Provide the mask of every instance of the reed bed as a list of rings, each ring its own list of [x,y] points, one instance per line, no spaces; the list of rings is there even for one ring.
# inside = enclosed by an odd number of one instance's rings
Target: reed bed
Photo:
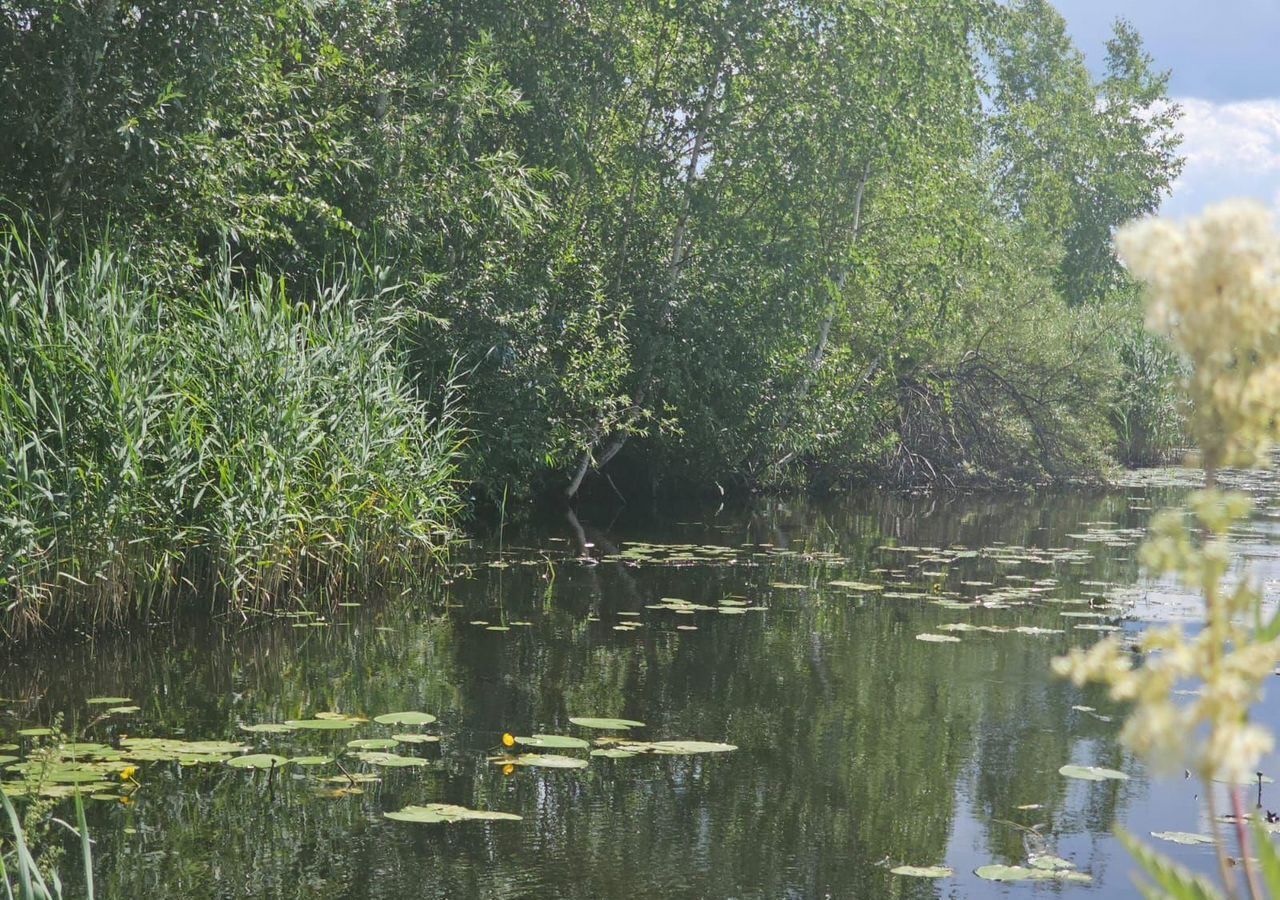
[[[304,596],[338,597],[344,588],[435,560],[448,549],[460,503],[457,466],[463,442],[452,379],[441,386],[433,400],[420,396],[403,366],[406,313],[390,289],[375,289],[359,265],[336,267],[316,286],[299,293],[281,279],[244,273],[225,258],[197,283],[177,290],[163,272],[147,271],[124,252],[88,247],[71,262],[11,224],[0,231],[0,631],[12,639],[70,626],[95,627],[139,618],[186,603],[242,611],[279,608]]]

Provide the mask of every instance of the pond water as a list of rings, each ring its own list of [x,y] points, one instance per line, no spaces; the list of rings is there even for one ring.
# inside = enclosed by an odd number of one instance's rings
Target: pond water
[[[1163,473],[1108,490],[999,497],[907,498],[871,493],[831,502],[771,500],[745,508],[559,519],[505,533],[461,555],[450,579],[397,600],[342,607],[336,616],[228,622],[182,619],[125,635],[37,648],[6,659],[0,674],[0,740],[25,757],[45,738],[17,732],[52,725],[98,746],[97,794],[89,810],[99,897],[279,898],[526,897],[972,897],[1062,894],[1133,897],[1132,864],[1110,830],[1202,832],[1208,827],[1195,780],[1155,779],[1117,744],[1121,711],[1099,690],[1078,690],[1049,676],[1050,659],[1113,628],[1136,632],[1153,619],[1182,617],[1192,606],[1169,585],[1140,583],[1134,549],[1153,507],[1178,499],[1188,479]],[[735,745],[719,752],[604,757],[579,748],[531,750],[576,760],[566,769],[505,764],[502,733],[648,742],[694,740]],[[1089,881],[999,885],[973,874],[987,863],[1023,864],[1045,853],[1065,858]],[[137,738],[232,742],[246,752],[325,757],[318,765],[288,764],[276,772],[231,767],[227,747],[138,744]],[[387,819],[385,813],[433,802],[519,815],[519,820],[424,824]],[[1239,538],[1265,580],[1271,577],[1271,517],[1264,510]],[[245,732],[246,726],[313,719],[320,712],[370,719],[344,727]],[[395,734],[437,734],[438,742],[372,745],[329,762],[350,740],[389,739]],[[1207,873],[1214,864],[1210,848],[1161,844],[1160,849]],[[1084,781],[1059,774],[1069,764],[1119,770],[1128,780]],[[644,723],[628,731],[581,728],[570,717],[619,717]],[[954,874],[931,880],[892,873],[899,864],[949,867]],[[429,713],[432,723],[379,724],[373,717],[406,710]],[[70,841],[63,875],[76,895],[75,848]],[[1280,726],[1280,705],[1264,705],[1261,717]],[[1262,801],[1280,808],[1280,788],[1266,787]],[[396,767],[378,752],[425,761]],[[1269,504],[1270,482],[1248,483]],[[11,790],[24,775],[11,768],[3,773]],[[124,764],[139,765],[132,781],[118,778]]]

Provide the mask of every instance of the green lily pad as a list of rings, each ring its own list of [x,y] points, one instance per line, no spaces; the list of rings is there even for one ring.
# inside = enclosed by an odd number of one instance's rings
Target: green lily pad
[[[1029,864],[1034,868],[1045,870],[1067,870],[1075,868],[1075,864],[1067,859],[1047,854],[1030,857]]]
[[[917,640],[928,642],[940,643],[961,642],[961,639],[950,635],[946,635],[930,633],[922,633],[915,636]]]
[[[397,821],[426,824],[443,823],[451,823],[463,821],[508,821],[521,820],[521,816],[508,813],[470,809],[460,806],[445,804],[428,804],[421,806],[408,806],[398,811],[383,813],[386,818]]]
[[[584,717],[569,717],[570,722],[581,727],[600,730],[627,730],[634,727],[643,727],[644,723],[639,721],[616,718]]]
[[[881,591],[885,589],[883,585],[854,581],[837,580],[828,582],[829,586],[851,590],[867,592]]]
[[[399,743],[416,744],[436,743],[440,741],[440,736],[430,734],[412,733],[406,734],[398,734],[392,735],[392,740]]]
[[[1064,765],[1059,769],[1059,773],[1066,777],[1091,781],[1118,780],[1128,780],[1129,776],[1122,772],[1112,769],[1092,766]]]
[[[133,714],[141,711],[141,707],[134,705],[122,706],[112,707],[107,710],[107,713],[112,714]]]
[[[1005,882],[1034,881],[1062,881],[1088,883],[1093,879],[1088,874],[1070,870],[1055,870],[1018,866],[1010,866],[994,864],[980,867],[974,873],[985,880]]]
[[[234,768],[251,769],[272,769],[282,766],[288,762],[287,758],[272,754],[250,754],[248,755],[234,757],[226,761],[227,765]]]
[[[34,727],[30,728],[17,730],[18,735],[26,737],[36,737],[49,736],[53,734],[52,728],[44,727]]]
[[[387,738],[372,738],[370,739],[359,739],[348,741],[346,746],[351,749],[362,750],[386,750],[394,748],[397,742],[393,739]]]
[[[287,733],[294,730],[294,726],[282,723],[262,723],[250,725],[239,725],[240,730],[251,733]]]
[[[938,866],[921,867],[909,865],[902,865],[889,870],[894,874],[925,878],[940,878],[953,876],[954,871],[948,867]]]
[[[591,745],[583,739],[566,736],[537,734],[529,737],[518,736],[514,738],[516,743],[526,746],[553,749],[587,749]]]
[[[43,780],[59,784],[84,784],[102,781],[103,773],[97,770],[72,768],[47,771],[43,772]]]
[[[300,720],[287,720],[284,724],[293,729],[316,730],[343,730],[356,727],[360,722],[353,719],[337,718],[315,718]]]
[[[334,758],[330,756],[307,756],[293,757],[288,760],[291,764],[300,766],[309,767],[324,765],[334,762]]]
[[[727,752],[737,750],[737,746],[725,743],[690,740],[669,740],[648,743],[647,745],[652,752],[665,755],[689,755],[707,753]]]
[[[409,757],[387,752],[377,751],[362,751],[355,754],[356,758],[366,763],[384,767],[424,767],[430,764],[428,760],[417,757]]]
[[[603,748],[601,749],[593,749],[590,755],[600,757],[618,759],[628,758],[640,755],[639,751],[616,748]]]
[[[1151,836],[1158,839],[1174,843],[1187,845],[1208,844],[1214,843],[1213,837],[1201,834],[1184,832],[1151,832]]]
[[[177,761],[181,764],[203,764],[220,762],[250,749],[247,745],[223,741],[186,741],[175,739],[153,738],[125,738],[121,740],[122,753],[127,759],[135,761]]]
[[[380,724],[389,725],[428,725],[437,721],[436,716],[421,712],[398,712],[375,716],[374,721]]]
[[[90,705],[103,705],[112,706],[132,703],[132,699],[127,697],[95,697],[84,701]]]
[[[506,755],[490,758],[493,763],[500,765],[515,765],[519,766],[570,769],[586,768],[588,764],[587,760],[555,754],[526,753],[515,755]]]

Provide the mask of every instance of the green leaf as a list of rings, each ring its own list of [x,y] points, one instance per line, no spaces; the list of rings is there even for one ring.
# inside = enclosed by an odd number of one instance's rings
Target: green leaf
[[[480,821],[521,820],[521,816],[508,813],[470,809],[460,806],[434,803],[421,806],[408,806],[398,811],[384,813],[385,818],[397,821],[426,824],[439,823],[451,823],[463,821]]]
[[[1214,842],[1213,838],[1209,836],[1201,834],[1184,832],[1151,832],[1152,837],[1168,842],[1186,845],[1213,844]]]
[[[372,738],[370,739],[359,739],[348,741],[346,746],[350,749],[357,750],[387,750],[395,748],[397,743],[394,739],[386,738]]]
[[[1059,773],[1065,777],[1093,781],[1116,780],[1128,780],[1129,776],[1122,772],[1112,769],[1092,766],[1064,765],[1059,769]]]
[[[587,760],[583,759],[553,754],[526,753],[517,755],[506,755],[490,758],[493,763],[500,765],[511,765],[535,767],[571,769],[587,768],[588,764]]]
[[[436,716],[427,713],[410,711],[406,712],[389,713],[377,716],[373,719],[377,723],[387,725],[428,725],[437,721]]]
[[[272,754],[250,754],[231,758],[226,761],[227,765],[234,768],[255,769],[270,769],[279,767],[289,762],[287,758]]]
[[[935,866],[921,867],[909,865],[900,865],[890,870],[893,874],[925,878],[938,878],[949,877],[955,873],[952,869],[942,866]]]
[[[627,730],[634,727],[643,727],[645,723],[639,721],[616,718],[584,717],[570,717],[569,722],[586,728],[602,730]]]
[[[551,749],[588,749],[590,744],[583,739],[566,736],[536,734],[528,737],[518,736],[514,738],[516,743],[526,746]]]
[[[1260,819],[1254,818],[1251,824],[1257,856],[1264,883],[1268,894],[1272,897],[1280,897],[1280,852],[1276,848],[1269,833]]]

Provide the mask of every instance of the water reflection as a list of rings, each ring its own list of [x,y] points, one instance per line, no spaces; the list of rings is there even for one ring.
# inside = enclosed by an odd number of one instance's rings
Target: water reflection
[[[479,551],[470,571],[404,601],[344,608],[327,628],[287,620],[236,627],[184,620],[99,642],[46,647],[10,660],[0,681],[5,732],[61,714],[85,722],[87,696],[132,696],[142,713],[93,727],[93,739],[137,735],[230,738],[287,755],[332,751],[360,732],[241,735],[237,725],[310,716],[325,709],[367,715],[418,708],[439,715],[440,745],[412,749],[433,759],[430,769],[389,770],[362,796],[319,800],[302,768],[275,780],[227,769],[147,763],[134,802],[93,805],[91,819],[103,896],[262,897],[881,897],[988,896],[998,889],[970,874],[977,864],[1019,862],[1043,847],[1072,858],[1095,882],[1061,890],[1129,897],[1128,862],[1108,831],[1117,819],[1141,831],[1152,818],[1195,815],[1190,788],[1154,789],[1114,740],[1118,726],[1073,706],[1117,715],[1104,696],[1049,679],[1049,660],[1067,647],[1097,639],[1060,601],[1102,595],[1137,578],[1132,542],[1097,543],[1068,537],[1090,527],[1117,530],[1141,526],[1165,493],[1130,486],[1122,491],[977,498],[906,498],[866,495],[831,504],[794,500],[701,516],[615,521],[590,515],[503,533],[503,566]],[[706,757],[595,759],[581,771],[520,770],[508,777],[485,759],[503,731],[583,734],[568,716],[623,716],[647,722],[641,738],[728,741],[742,749]],[[517,812],[521,822],[421,827],[386,821],[382,812],[429,801]],[[654,565],[621,556],[637,542],[742,548],[727,561]],[[728,594],[768,607],[764,613],[682,615],[646,608],[664,596],[714,606]],[[983,555],[930,563],[928,550],[895,553],[886,544],[923,548],[1037,548],[1037,558],[1010,562]],[[1061,629],[1052,635],[964,632],[960,643],[930,644],[915,637],[957,623]],[[1039,585],[1033,602],[957,610],[930,601],[952,597],[969,604],[1000,586]],[[1077,782],[1057,774],[1065,762],[1105,766],[1133,773],[1129,782]],[[915,597],[889,597],[828,587],[840,579],[910,584]],[[889,874],[889,865],[951,864],[956,876],[933,883]],[[614,630],[626,618],[641,627]]]

